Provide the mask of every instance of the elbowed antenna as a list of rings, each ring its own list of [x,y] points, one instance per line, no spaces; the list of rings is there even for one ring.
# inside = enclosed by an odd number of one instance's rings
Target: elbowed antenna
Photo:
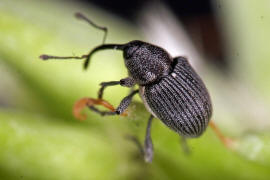
[[[117,50],[123,50],[125,44],[103,44],[101,45],[96,47],[87,54],[80,56],[56,56],[48,55],[44,54],[39,56],[40,59],[45,60],[56,59],[60,60],[75,59],[86,59],[85,63],[84,64],[84,69],[87,69],[88,65],[89,65],[90,59],[95,52],[102,50],[110,49]]]
[[[43,60],[58,59],[83,59],[87,58],[88,55],[76,56],[55,56],[44,54],[40,55],[39,58]]]
[[[87,54],[80,56],[56,56],[44,54],[40,55],[39,58],[43,60],[58,59],[58,60],[75,59],[81,60],[82,59],[86,59],[85,63],[84,64],[84,69],[87,69],[91,56],[96,52],[100,50],[111,49],[119,50],[123,50],[125,44],[104,44],[107,37],[108,30],[107,27],[103,27],[98,25],[91,20],[89,19],[81,13],[75,13],[75,17],[78,19],[83,20],[90,24],[92,26],[103,31],[104,31],[104,33],[102,45],[100,45],[96,47]]]
[[[90,53],[87,55],[80,56],[86,58],[86,60],[84,64],[84,69],[87,69],[90,59],[92,55],[93,54],[97,51],[107,49],[116,49],[121,50],[123,49],[123,45],[119,44],[104,44],[106,40],[108,32],[108,29],[109,28],[98,25],[95,23],[90,19],[89,19],[81,13],[77,12],[76,14],[75,12],[75,17],[81,20],[85,21],[89,24],[95,28],[99,29],[100,30],[104,31],[103,42],[102,40],[102,45],[98,46],[92,50],[91,49]],[[76,58],[74,59],[78,59],[80,58]]]
[[[96,52],[102,50],[110,49],[119,50],[123,50],[123,49],[125,45],[126,44],[103,44],[99,46],[98,46],[92,50],[91,50],[89,54],[87,55],[86,60],[84,64],[84,69],[87,69],[88,66],[90,61],[91,56]]]
[[[75,12],[75,17],[78,19],[84,20],[85,21],[95,28],[99,29],[100,30],[104,31],[104,34],[102,44],[104,44],[106,40],[108,32],[108,28],[106,27],[105,27],[98,25],[88,18],[81,13],[77,12],[76,14]]]

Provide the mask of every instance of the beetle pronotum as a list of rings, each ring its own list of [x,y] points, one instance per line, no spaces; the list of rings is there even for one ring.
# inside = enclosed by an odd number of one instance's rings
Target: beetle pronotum
[[[73,112],[78,119],[85,119],[86,117],[80,114],[81,109],[87,106],[93,111],[102,115],[125,115],[124,112],[127,108],[135,95],[139,93],[147,109],[151,114],[148,121],[144,146],[144,154],[146,162],[151,162],[153,157],[153,146],[151,136],[151,124],[154,117],[160,119],[163,123],[183,137],[198,137],[204,132],[208,125],[212,114],[212,106],[210,97],[204,83],[188,62],[186,58],[181,56],[173,58],[162,48],[146,42],[136,40],[123,44],[104,44],[107,36],[107,27],[102,27],[97,25],[80,13],[75,13],[76,17],[87,22],[96,28],[103,30],[105,33],[103,40],[103,44],[96,47],[87,54],[80,56],[71,56],[63,57],[59,56],[41,55],[40,58],[44,60],[53,59],[85,59],[84,66],[86,70],[93,54],[101,50],[109,49],[122,51],[129,76],[118,81],[103,82],[99,90],[97,99],[89,98],[83,98],[75,104]],[[131,88],[137,84],[139,89],[134,90],[120,102],[120,105],[115,109],[106,101],[102,99],[103,95],[104,89],[110,86],[118,85]],[[224,137],[211,121],[210,125],[214,130],[225,145],[230,146],[231,140]],[[102,105],[111,111],[101,111],[93,105]]]

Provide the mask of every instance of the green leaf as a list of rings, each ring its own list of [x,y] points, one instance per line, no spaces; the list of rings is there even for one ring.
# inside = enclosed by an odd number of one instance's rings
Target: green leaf
[[[159,120],[155,119],[153,123],[152,135],[155,151],[153,164],[145,164],[135,144],[125,139],[126,135],[136,136],[143,143],[148,114],[142,103],[134,103],[129,109],[129,116],[125,118],[121,117],[101,117],[91,112],[87,111],[89,118],[84,122],[77,122],[71,115],[73,105],[76,100],[84,96],[95,97],[100,82],[120,79],[127,76],[122,57],[120,52],[114,52],[98,53],[93,57],[89,71],[82,71],[82,61],[41,61],[38,56],[44,53],[55,55],[80,55],[86,53],[102,41],[102,33],[73,18],[73,13],[77,11],[83,12],[98,23],[108,25],[110,30],[108,42],[121,43],[140,38],[134,27],[93,7],[86,7],[81,5],[70,3],[43,1],[13,1],[3,0],[0,4],[0,45],[1,77],[5,75],[12,76],[13,83],[1,82],[5,86],[0,88],[1,97],[7,97],[8,110],[0,110],[0,179],[145,179],[269,179],[270,174],[269,133],[256,131],[235,137],[239,145],[235,152],[225,148],[209,128],[202,137],[188,141],[191,152],[188,156],[183,151],[179,142],[179,136],[170,130]],[[105,98],[116,105],[128,91],[120,87],[112,87],[106,94]],[[219,100],[226,103],[227,97],[218,99],[217,92],[221,91],[218,83],[210,78],[206,81],[211,81],[215,107],[220,107]],[[221,108],[217,108],[216,119],[229,119],[235,116],[225,111]],[[228,129],[224,128],[225,132],[237,131],[241,132],[242,124]],[[214,89],[213,83],[219,88]],[[225,92],[229,87],[223,87]],[[210,72],[215,77],[215,72]]]
[[[270,176],[269,167],[269,135],[258,136],[256,137],[262,144],[261,148],[255,152],[251,142],[248,147],[245,145],[240,147],[250,151],[243,152],[239,151],[240,155],[225,148],[214,135],[212,131],[208,130],[201,138],[188,141],[191,150],[191,154],[185,154],[182,150],[179,141],[179,137],[173,132],[166,127],[159,121],[155,119],[153,126],[153,138],[155,150],[155,157],[152,164],[145,164],[135,144],[126,140],[125,135],[137,135],[142,142],[144,129],[146,124],[145,119],[138,119],[137,115],[141,114],[144,118],[148,116],[141,104],[135,103],[130,110],[130,115],[126,118],[113,118],[113,117],[98,119],[94,117],[88,119],[92,121],[100,121],[100,125],[86,122],[80,122],[69,124],[63,122],[56,119],[47,119],[39,115],[32,115],[19,112],[14,112],[0,111],[0,144],[1,148],[0,153],[0,177],[5,178],[19,179],[21,177],[28,179],[123,179],[131,178],[162,179],[176,179],[181,176],[184,179],[215,179],[220,177],[220,179],[266,179]],[[268,157],[263,160],[262,157]]]
[[[31,115],[23,113],[13,112],[0,112],[0,178],[3,179],[90,179],[125,179],[137,173],[140,168],[136,163],[129,162],[128,152],[131,152],[127,146],[129,145],[123,138],[119,138],[120,134],[113,126],[109,129],[95,126],[85,126],[85,123],[75,124],[60,123],[58,119],[47,119],[39,115]]]
[[[87,8],[67,6],[70,11],[60,13],[58,7],[63,4],[43,2],[33,2],[24,4],[20,2],[15,3],[7,1],[3,1],[0,13],[0,24],[2,28],[0,30],[0,42],[2,45],[0,48],[1,61],[5,63],[11,70],[23,83],[31,93],[29,99],[36,98],[40,105],[40,112],[45,110],[53,116],[69,118],[71,117],[70,111],[76,99],[86,96],[95,96],[100,82],[113,80],[122,78],[127,76],[123,61],[120,52],[112,52],[108,51],[106,55],[100,53],[94,56],[90,67],[91,71],[83,71],[82,66],[83,62],[74,60],[68,61],[43,61],[38,57],[44,53],[63,56],[80,55],[84,53],[88,53],[90,49],[100,44],[103,35],[97,30],[85,23],[80,22],[73,17],[74,12],[80,10],[84,12]],[[111,88],[111,92],[114,96],[108,100],[118,100],[118,97],[125,92],[123,88],[119,89]],[[115,42],[123,43],[120,37],[124,38],[126,33],[123,30],[116,33],[110,31],[119,41],[113,40]],[[29,103],[26,98],[23,103],[19,96],[16,101],[22,108],[26,103],[29,108]],[[43,7],[48,7],[49,10],[45,16],[42,12]],[[124,23],[119,23],[119,27],[127,27]],[[37,104],[33,104],[33,109],[36,111]],[[95,14],[88,17],[99,17]],[[116,22],[111,28],[118,26]],[[132,31],[125,28],[131,35]],[[107,25],[108,20],[102,22]],[[134,34],[133,38],[138,37]],[[115,21],[112,17],[111,20]]]

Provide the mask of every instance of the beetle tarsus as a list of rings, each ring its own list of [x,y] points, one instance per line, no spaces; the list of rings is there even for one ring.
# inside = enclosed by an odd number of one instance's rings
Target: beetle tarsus
[[[101,115],[101,116],[112,115],[116,115],[117,113],[118,112],[112,111],[102,111],[98,109],[93,106],[89,106],[89,109]]]
[[[147,163],[151,163],[153,158],[153,145],[151,137],[151,128],[152,120],[154,116],[152,114],[149,118],[146,131],[146,135],[144,143],[144,158]]]

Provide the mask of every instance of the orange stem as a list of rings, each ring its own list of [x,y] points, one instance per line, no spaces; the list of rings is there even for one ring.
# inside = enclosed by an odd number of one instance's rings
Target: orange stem
[[[73,113],[74,117],[80,120],[85,120],[86,118],[86,114],[82,113],[81,112],[83,108],[87,106],[90,107],[96,105],[100,105],[108,109],[113,112],[115,109],[110,103],[106,101],[101,99],[87,98],[82,98],[75,103],[73,107]],[[120,115],[125,116],[127,115],[125,112]]]
[[[224,136],[219,129],[212,120],[211,122],[210,120],[209,124],[210,126],[221,141],[225,146],[231,149],[234,148],[235,143],[234,142],[233,140]]]

